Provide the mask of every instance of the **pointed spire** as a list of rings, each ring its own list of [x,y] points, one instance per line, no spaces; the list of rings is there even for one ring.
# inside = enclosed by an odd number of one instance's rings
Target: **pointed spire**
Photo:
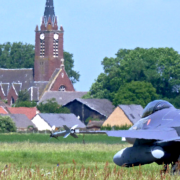
[[[48,31],[52,30],[52,24],[51,17],[49,17],[47,26],[47,30],[50,30]]]
[[[53,0],[46,0],[46,5],[44,13],[44,22],[46,26],[50,17],[51,19],[52,24],[54,24],[55,18],[55,14],[54,9]]]
[[[36,31],[40,30],[39,29],[37,24],[35,32]]]
[[[58,30],[57,19],[57,17],[55,17],[54,28],[54,30]]]
[[[60,29],[60,30],[64,32],[63,26],[61,24]]]
[[[44,21],[44,16],[42,19],[41,30],[45,30],[46,29]]]

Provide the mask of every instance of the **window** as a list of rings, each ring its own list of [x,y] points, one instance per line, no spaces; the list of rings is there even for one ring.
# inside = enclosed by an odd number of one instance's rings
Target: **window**
[[[173,107],[174,107],[173,105],[166,101],[162,100],[156,100],[151,102],[144,108],[142,116],[142,118],[146,117],[152,114],[157,111],[168,108]]]
[[[12,96],[11,98],[11,104],[12,106],[15,102],[14,98]]]
[[[40,57],[44,57],[45,53],[45,41],[44,40],[40,40]]]
[[[59,45],[58,38],[56,41],[54,38],[53,43],[53,55],[54,57],[58,57],[59,54],[58,49]]]
[[[59,89],[59,91],[66,91],[66,87],[63,85],[61,85]]]

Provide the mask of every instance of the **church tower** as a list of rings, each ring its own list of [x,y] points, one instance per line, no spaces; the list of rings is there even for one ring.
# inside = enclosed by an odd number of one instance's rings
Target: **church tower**
[[[67,75],[63,66],[65,66],[61,63],[64,62],[63,51],[63,35],[64,31],[62,25],[59,29],[58,27],[57,18],[55,15],[53,0],[46,0],[46,5],[40,28],[37,25],[35,31],[36,35],[35,40],[35,53],[34,74],[34,81],[48,81],[52,80],[53,76],[55,77],[55,71],[56,73],[61,66],[63,73],[63,75],[59,74],[60,77],[57,77],[54,81],[57,83],[52,86],[57,88],[54,88],[51,90],[55,90],[64,89],[68,91],[74,91],[74,90],[73,86]]]

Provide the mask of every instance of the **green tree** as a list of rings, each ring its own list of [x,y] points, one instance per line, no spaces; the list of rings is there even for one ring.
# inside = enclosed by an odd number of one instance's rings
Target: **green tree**
[[[66,72],[67,72],[68,76],[73,84],[77,82],[78,81],[79,81],[80,76],[79,72],[78,72],[74,70],[73,71],[74,65],[73,54],[67,53],[69,52],[64,51],[65,68]]]
[[[42,102],[37,105],[37,109],[42,113],[62,113],[69,114],[70,112],[68,108],[60,106],[56,101],[55,98],[54,98],[47,100],[47,101],[46,103]]]
[[[11,69],[16,68],[33,68],[34,66],[34,59],[35,55],[34,46],[30,44],[23,44],[22,42],[14,43],[6,42],[8,43],[0,44],[0,68],[7,68]],[[67,73],[72,82],[73,83],[77,83],[75,82],[79,81],[80,75],[78,71],[73,70],[74,66],[73,54],[64,51],[65,67]]]
[[[0,132],[4,132],[2,133],[7,132],[16,132],[16,125],[15,124],[9,116],[0,116]]]
[[[113,98],[119,89],[119,88],[132,81],[143,81],[151,83],[156,90],[160,98],[167,98],[169,99],[174,98],[179,95],[180,73],[180,56],[177,51],[172,48],[152,48],[148,49],[140,48],[133,49],[135,50],[120,49],[117,53],[115,58],[111,58],[105,57],[102,63],[104,72],[99,75],[97,79],[92,85],[90,89],[90,96],[97,98],[107,98],[113,101]]]
[[[150,102],[158,98],[158,95],[156,94],[156,90],[152,85],[151,83],[145,82],[136,81],[132,81],[132,82],[125,84],[119,88],[118,92],[115,95],[113,100],[113,104],[117,106],[117,105],[122,104],[139,104],[143,106],[144,107]]]
[[[15,105],[15,107],[36,107],[37,103],[34,101],[22,101],[18,102],[18,100]]]
[[[23,91],[19,91],[18,96],[18,100],[16,101],[20,102],[29,101],[30,100],[30,96],[27,90],[21,90]]]
[[[23,44],[22,42],[14,43],[11,44],[9,41],[8,43],[0,44],[0,67],[3,68],[33,68],[34,64],[34,46],[30,44]]]
[[[15,107],[34,107],[38,104],[34,101],[30,101],[30,96],[27,90],[21,90],[23,91],[19,91],[18,96],[18,98],[15,104]]]

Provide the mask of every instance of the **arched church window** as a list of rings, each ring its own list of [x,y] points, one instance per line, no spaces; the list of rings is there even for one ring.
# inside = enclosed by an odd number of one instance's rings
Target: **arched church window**
[[[12,106],[15,102],[14,98],[12,96],[11,98],[11,104]]]
[[[59,53],[58,51],[59,47],[59,35],[58,34],[54,34],[53,45],[53,55],[54,57],[58,57]]]
[[[61,85],[59,89],[59,91],[66,91],[66,87],[63,85]]]

